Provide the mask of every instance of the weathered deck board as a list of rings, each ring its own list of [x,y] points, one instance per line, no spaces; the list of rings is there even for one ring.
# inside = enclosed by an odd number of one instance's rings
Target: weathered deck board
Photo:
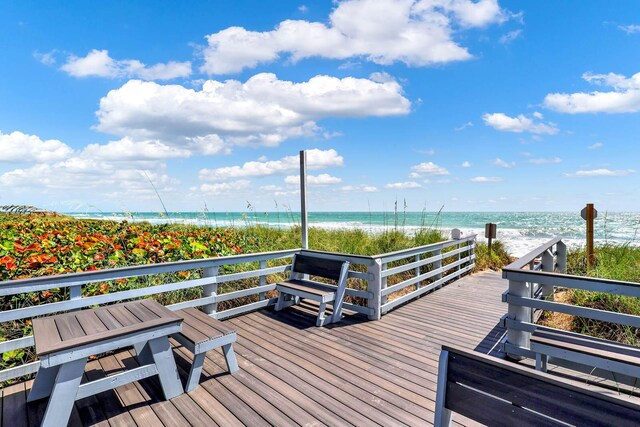
[[[266,310],[227,320],[229,325],[238,329],[238,340],[234,346],[241,371],[228,375],[224,358],[219,351],[208,352],[200,388],[165,402],[157,379],[150,378],[77,402],[72,421],[101,426],[137,425],[145,427],[199,425],[215,426],[324,425],[422,425],[432,423],[440,346],[446,344],[500,356],[495,348],[505,331],[497,325],[506,308],[499,296],[507,286],[497,273],[483,273],[464,278],[395,310],[376,322],[368,322],[355,315],[348,315],[342,323],[323,328],[314,327],[317,307],[304,305],[277,313]],[[25,403],[30,382],[9,386],[1,391],[0,410],[3,426],[36,425],[46,407],[44,402]],[[133,351],[125,351],[88,363],[86,378],[94,379],[121,369],[135,367],[137,363]],[[192,354],[177,346],[175,353],[181,377],[186,378]],[[456,424],[469,425],[476,423],[454,416]]]

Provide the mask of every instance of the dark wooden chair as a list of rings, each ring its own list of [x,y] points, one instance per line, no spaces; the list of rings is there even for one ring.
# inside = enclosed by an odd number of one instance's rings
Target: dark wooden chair
[[[451,422],[451,413],[455,412],[489,426],[544,426],[548,425],[609,426],[638,426],[640,418],[640,406],[621,399],[594,392],[585,388],[568,384],[557,378],[516,364],[478,353],[465,351],[443,346],[439,363],[434,426],[449,426]]]
[[[346,288],[349,267],[350,263],[346,261],[325,258],[319,255],[296,254],[293,258],[290,276],[289,280],[277,283],[276,288],[279,294],[275,309],[279,311],[289,306],[299,303],[300,299],[309,299],[319,303],[319,308],[316,325],[321,326],[341,320],[342,306]],[[328,284],[306,279],[306,275],[325,278],[334,281],[335,285]],[[327,304],[333,305],[333,314],[326,318],[325,313]]]

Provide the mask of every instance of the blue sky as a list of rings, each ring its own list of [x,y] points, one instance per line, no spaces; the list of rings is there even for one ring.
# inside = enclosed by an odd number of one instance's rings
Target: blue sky
[[[298,210],[297,151],[309,150],[309,208],[314,211],[391,209],[395,200],[406,201],[409,210],[486,211],[543,211],[578,210],[587,202],[595,202],[601,211],[637,211],[639,206],[640,62],[640,3],[632,1],[537,2],[448,0],[411,1],[355,0],[334,2],[241,1],[217,2],[59,2],[4,1],[0,5],[0,54],[0,204],[29,204],[62,211],[160,211],[157,191],[170,211],[240,211],[250,202],[259,211],[275,210],[276,203]]]

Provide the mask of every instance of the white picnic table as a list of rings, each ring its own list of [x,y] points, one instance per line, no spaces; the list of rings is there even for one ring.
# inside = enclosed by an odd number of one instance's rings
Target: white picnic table
[[[158,374],[165,398],[170,399],[184,392],[181,384],[168,337],[181,331],[182,318],[154,300],[146,299],[104,307],[67,313],[59,315],[33,319],[33,331],[37,356],[40,361],[40,367],[28,398],[28,402],[51,396],[41,426],[53,426],[66,425],[75,401],[132,382]],[[117,374],[81,384],[86,363],[89,356],[128,347],[135,346],[140,366]]]

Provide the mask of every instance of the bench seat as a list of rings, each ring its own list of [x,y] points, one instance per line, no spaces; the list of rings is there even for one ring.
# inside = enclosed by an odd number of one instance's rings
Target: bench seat
[[[236,340],[237,336],[236,330],[228,325],[220,321],[209,316],[205,313],[195,308],[188,308],[174,312],[183,318],[182,329],[180,333],[172,335],[173,338],[194,354],[193,363],[187,381],[185,391],[190,392],[198,386],[203,366],[207,351],[221,347],[226,361],[227,367],[230,373],[236,372],[239,369],[233,348],[233,344]]]
[[[301,294],[308,294],[307,298],[312,298],[316,297],[321,298],[321,302],[330,302],[335,300],[336,290],[336,286],[332,287],[321,283],[307,280],[297,280],[294,279],[281,282],[276,285],[276,290],[285,292],[290,291],[298,291],[301,297],[306,297]]]
[[[640,348],[633,346],[574,333],[567,332],[544,327],[538,329],[530,335],[531,348],[536,354],[536,366],[538,370],[546,371],[548,357],[554,357],[585,365],[640,378]]]

